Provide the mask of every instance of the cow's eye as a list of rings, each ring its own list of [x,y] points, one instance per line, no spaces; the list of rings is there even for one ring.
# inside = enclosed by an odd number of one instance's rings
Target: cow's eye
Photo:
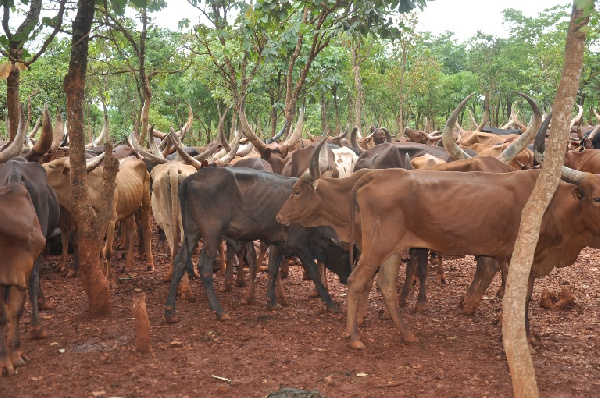
[[[294,190],[293,194],[296,196],[298,196],[300,193],[300,191],[298,190]]]
[[[600,197],[597,197],[593,199],[594,202],[599,203],[600,203]]]

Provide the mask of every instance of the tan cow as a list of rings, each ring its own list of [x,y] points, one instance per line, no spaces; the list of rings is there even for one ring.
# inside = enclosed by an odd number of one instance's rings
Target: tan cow
[[[113,278],[111,263],[112,251],[112,245],[114,238],[116,221],[124,221],[128,232],[128,243],[125,270],[131,270],[133,263],[133,257],[135,241],[135,216],[139,214],[142,232],[142,244],[144,248],[146,266],[149,271],[154,269],[151,247],[151,231],[150,176],[143,161],[134,157],[127,157],[120,161],[119,171],[116,177],[116,186],[112,216],[107,227],[106,243],[102,253],[107,265],[107,277]],[[70,191],[70,169],[67,158],[60,158],[43,165],[46,170],[48,181],[56,193],[60,204],[65,210],[72,214],[72,207]],[[96,167],[88,173],[88,185],[90,198],[93,208],[97,211],[101,205],[103,167]],[[67,252],[63,250],[63,257]]]

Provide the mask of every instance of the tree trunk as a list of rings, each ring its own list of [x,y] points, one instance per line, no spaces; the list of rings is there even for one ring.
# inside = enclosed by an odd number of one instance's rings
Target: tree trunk
[[[537,397],[539,393],[525,331],[525,306],[528,281],[543,215],[554,194],[559,182],[564,156],[564,148],[568,138],[571,111],[574,105],[582,69],[583,55],[585,44],[585,33],[578,29],[588,24],[589,18],[583,18],[583,12],[573,6],[570,24],[568,29],[564,55],[564,64],[558,89],[553,105],[553,118],[542,170],[529,200],[522,212],[521,223],[510,266],[503,304],[503,342],[512,378],[514,397]],[[592,1],[590,7],[594,7]]]
[[[352,67],[354,79],[356,95],[356,100],[354,106],[354,116],[355,124],[358,128],[358,135],[362,137],[361,124],[361,120],[362,100],[363,96],[360,69],[360,64],[358,52],[359,46],[358,43],[352,46]]]
[[[9,141],[11,141],[15,138],[17,131],[20,115],[19,82],[20,71],[13,63],[11,71],[7,79],[7,102],[8,116],[10,123]]]
[[[112,155],[112,145],[107,145],[108,155],[105,160],[104,175],[105,180],[103,197],[105,206],[97,215],[92,208],[88,193],[85,157],[84,123],[83,118],[89,34],[94,14],[94,0],[78,0],[77,14],[72,25],[73,33],[72,37],[71,58],[68,72],[64,81],[64,88],[67,98],[68,131],[70,138],[71,181],[71,199],[74,205],[73,212],[78,226],[79,248],[80,260],[79,264],[83,287],[88,297],[90,312],[94,315],[104,315],[110,313],[112,307],[110,297],[110,285],[100,269],[100,253],[114,194],[114,181],[118,167],[118,163]]]
[[[334,107],[335,117],[335,127],[336,135],[339,135],[341,132],[341,127],[339,111],[339,106],[337,98],[337,86],[333,86],[332,90]]]

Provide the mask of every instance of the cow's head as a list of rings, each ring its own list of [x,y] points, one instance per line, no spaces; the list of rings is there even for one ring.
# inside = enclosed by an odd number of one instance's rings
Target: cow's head
[[[327,151],[322,151],[323,146],[327,140],[327,135],[326,133],[314,150],[311,157],[309,169],[301,176],[293,187],[291,194],[280,210],[277,216],[277,220],[282,224],[287,225],[293,222],[308,226],[306,223],[314,222],[316,217],[323,204],[323,199],[321,195],[317,190],[319,179],[321,176],[322,166],[320,165],[321,151],[327,155]]]

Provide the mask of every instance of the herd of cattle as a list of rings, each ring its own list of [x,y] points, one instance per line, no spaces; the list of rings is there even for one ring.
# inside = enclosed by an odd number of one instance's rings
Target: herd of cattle
[[[465,98],[448,119],[443,132],[427,133],[406,128],[404,137],[392,137],[386,128],[373,128],[369,137],[357,137],[357,128],[336,137],[323,136],[321,140],[302,138],[304,114],[301,110],[297,124],[280,144],[285,128],[267,145],[250,128],[236,133],[228,143],[223,134],[224,119],[219,120],[219,137],[202,151],[182,145],[182,139],[192,124],[192,111],[184,128],[167,134],[149,129],[149,148],[142,147],[134,133],[113,151],[120,160],[113,205],[102,256],[108,279],[115,278],[111,256],[117,222],[128,246],[124,270],[132,269],[135,242],[139,241],[149,271],[154,268],[151,244],[151,219],[164,231],[171,256],[167,278],[171,283],[165,306],[166,322],[178,321],[175,305],[178,288],[189,289],[188,276],[200,276],[211,309],[220,320],[229,317],[218,301],[213,282],[213,268],[219,250],[225,275],[225,288],[231,287],[233,267],[238,263],[238,278],[243,277],[243,264],[250,266],[250,284],[243,302],[254,300],[254,276],[265,251],[268,255],[267,306],[275,308],[286,301],[279,278],[284,258],[299,258],[328,311],[340,311],[326,288],[325,267],[339,276],[340,282],[348,285],[346,330],[352,348],[364,348],[356,328],[366,314],[367,298],[375,279],[396,327],[406,341],[416,340],[402,318],[397,304],[405,302],[413,273],[421,280],[416,309],[426,308],[425,280],[429,256],[438,256],[438,279],[443,280],[442,256],[474,255],[478,264],[475,277],[463,300],[464,313],[474,313],[495,273],[500,270],[505,278],[520,222],[520,215],[537,179],[551,114],[543,120],[537,104],[525,94],[519,93],[531,106],[533,115],[529,127],[519,124],[513,130],[493,128],[493,132],[464,131],[456,121],[470,97]],[[36,338],[45,336],[38,311],[45,304],[39,277],[42,253],[47,241],[60,230],[63,250],[58,270],[75,274],[78,256],[76,220],[71,216],[70,164],[62,120],[59,113],[53,129],[47,107],[43,110],[40,138],[32,144],[39,124],[29,133],[22,113],[16,138],[0,150],[0,271],[0,368],[5,376],[26,363],[19,338],[18,323],[24,307],[25,293],[28,289],[32,308],[31,331]],[[544,217],[528,285],[528,304],[535,278],[548,274],[553,268],[572,265],[583,247],[600,247],[600,127],[580,128],[581,111],[572,124],[574,143],[566,152],[563,179]],[[93,208],[101,208],[104,146],[88,146],[88,184]],[[396,293],[397,276],[404,259],[407,277],[399,298]],[[203,241],[197,268],[192,264],[192,252]],[[69,242],[75,255],[68,270],[66,266]],[[254,241],[260,241],[259,256]],[[530,334],[526,308],[526,330]]]

